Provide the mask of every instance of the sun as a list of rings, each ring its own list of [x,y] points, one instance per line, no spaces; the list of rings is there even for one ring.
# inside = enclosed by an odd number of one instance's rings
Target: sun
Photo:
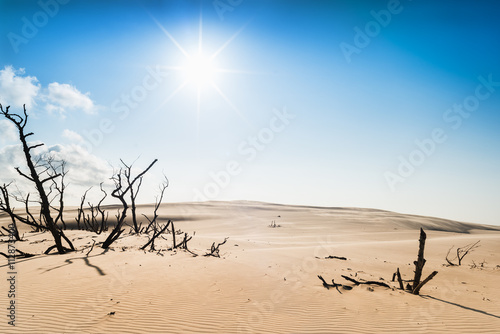
[[[200,53],[187,57],[183,71],[186,77],[185,79],[189,82],[194,84],[198,86],[205,86],[212,83],[215,79],[216,69],[211,58],[204,55]]]
[[[215,58],[244,30],[248,23],[245,24],[220,46],[216,51],[209,55],[204,54],[203,41],[202,16],[200,11],[198,35],[198,43],[196,52],[187,52],[175,38],[165,28],[155,17],[150,14],[151,18],[161,30],[184,56],[184,61],[178,66],[164,66],[165,69],[179,72],[183,78],[179,86],[170,93],[163,101],[157,109],[159,110],[171,99],[187,86],[191,85],[196,87],[196,108],[198,123],[200,118],[202,92],[206,88],[216,92],[239,117],[248,124],[250,124],[244,116],[225,94],[216,82],[219,74],[239,74],[243,73],[250,74],[255,74],[252,72],[221,68],[215,65]]]

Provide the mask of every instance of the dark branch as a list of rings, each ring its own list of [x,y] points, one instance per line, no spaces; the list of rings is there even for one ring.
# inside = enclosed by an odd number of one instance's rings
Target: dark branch
[[[40,147],[44,145],[44,143],[39,143],[41,144],[32,145],[34,146],[30,146],[29,145],[28,150],[36,149],[34,148]]]

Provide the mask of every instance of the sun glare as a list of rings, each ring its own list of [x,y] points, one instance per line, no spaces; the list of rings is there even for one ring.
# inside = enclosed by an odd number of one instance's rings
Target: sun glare
[[[185,61],[179,66],[169,66],[164,68],[171,70],[178,71],[184,76],[181,84],[172,92],[166,97],[157,110],[161,109],[163,105],[179,93],[185,87],[191,85],[196,87],[197,94],[196,98],[198,121],[201,109],[201,99],[204,88],[211,88],[247,123],[249,122],[224,93],[215,81],[217,73],[243,73],[243,71],[234,70],[216,67],[214,60],[245,28],[248,23],[244,25],[227,40],[224,42],[222,46],[209,56],[203,53],[203,40],[202,17],[200,13],[198,43],[197,52],[192,54],[186,51],[181,45],[165,28],[158,20],[151,15],[152,19],[176,47],[185,57]]]
[[[189,57],[184,68],[186,76],[186,80],[199,86],[208,84],[212,83],[215,76],[215,68],[210,58],[206,57],[202,54],[198,54]]]

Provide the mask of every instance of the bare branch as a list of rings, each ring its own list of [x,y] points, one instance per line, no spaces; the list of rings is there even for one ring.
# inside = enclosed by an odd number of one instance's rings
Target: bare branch
[[[362,281],[364,282],[358,281],[350,277],[345,275],[342,275],[340,276],[347,280],[352,282],[356,285],[364,284],[368,284],[377,285],[389,288],[391,287],[387,284],[383,282],[375,281]]]
[[[58,174],[53,175],[48,177],[41,181],[42,184],[46,182],[54,179],[61,176],[62,175],[58,173]]]
[[[320,274],[319,276],[318,274],[318,278],[322,281],[323,285],[326,289],[330,289],[330,287],[335,287],[337,291],[341,294],[343,293],[337,288],[342,286],[344,285],[335,283],[333,279],[332,280],[332,284],[327,283]]]
[[[438,272],[437,271],[433,271],[428,277],[418,284],[418,286],[414,289],[413,293],[417,295],[419,294],[420,289],[436,275],[437,275]]]
[[[154,233],[152,237],[150,239],[145,245],[140,248],[142,250],[146,249],[151,244],[150,251],[155,251],[154,243],[155,239],[163,233],[164,233],[166,229],[167,229],[171,222],[171,220],[169,220],[158,232]]]
[[[33,182],[34,182],[34,179],[28,176],[21,171],[20,171],[19,167],[17,167],[15,168],[18,173],[22,176]]]
[[[34,146],[30,146],[29,145],[28,150],[36,149],[34,148],[40,147],[44,145],[44,143],[39,143],[41,144],[32,145]]]
[[[130,181],[125,189],[123,189],[122,178],[122,169],[120,168],[119,172],[115,174],[112,178],[115,183],[115,189],[112,191],[111,196],[119,199],[122,204],[122,209],[121,213],[117,217],[117,223],[112,231],[104,242],[101,247],[106,249],[115,241],[116,241],[121,234],[124,230],[122,229],[124,221],[127,216],[127,212],[129,207],[127,201],[125,200],[125,196],[135,183],[138,180],[149,171],[152,167],[159,159],[155,159],[151,164],[131,181]],[[127,174],[127,170],[125,170],[125,177]],[[122,162],[127,168],[127,165]]]
[[[227,236],[222,243],[218,243],[217,247],[216,245],[215,247],[215,242],[213,243],[211,247],[210,252],[207,253],[203,256],[211,256],[215,257],[220,258],[219,249],[220,246],[225,244],[227,242],[228,238]]]

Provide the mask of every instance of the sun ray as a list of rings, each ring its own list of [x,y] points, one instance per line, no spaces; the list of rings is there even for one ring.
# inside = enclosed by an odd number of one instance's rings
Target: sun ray
[[[184,70],[184,67],[180,66],[161,66],[162,69],[173,70],[177,71],[181,71]]]
[[[180,44],[165,28],[151,13],[148,13],[154,22],[186,58],[188,62],[183,66],[167,66],[166,69],[185,72],[188,76],[161,104],[155,111],[155,113],[180,92],[186,85],[191,84],[196,85],[196,108],[197,130],[197,136],[199,136],[201,115],[202,93],[201,95],[202,85],[206,84],[212,87],[223,99],[227,104],[249,127],[253,128],[253,126],[242,113],[231,101],[214,81],[213,73],[250,74],[271,74],[266,73],[251,71],[217,68],[212,65],[212,60],[216,57],[238,37],[251,21],[251,19],[246,23],[227,40],[223,43],[221,47],[207,58],[203,54],[203,15],[201,5],[200,10],[198,33],[198,46],[197,51],[193,54],[189,54]]]
[[[187,52],[175,39],[163,26],[155,17],[150,14],[150,15],[153,20],[157,25],[163,32],[174,44],[186,57],[189,57],[189,55]]]
[[[164,99],[160,105],[154,112],[155,113],[159,110],[169,101],[180,91],[190,82],[187,80],[186,80],[173,91],[168,97]]]
[[[216,84],[215,82],[211,82],[212,87],[213,87],[226,102],[237,114],[249,127],[253,128],[253,126],[236,107],[222,91]]]
[[[197,123],[197,130],[196,128],[197,139],[199,138],[200,126],[200,118],[201,96],[201,90],[199,86],[197,89],[197,111],[196,115]]]
[[[199,32],[198,49],[198,53],[201,54],[202,54],[202,34],[203,36],[202,31],[203,33],[202,24],[202,12],[201,3],[200,6],[200,10],[199,27]]]
[[[250,19],[248,22],[244,24],[241,28],[228,39],[217,51],[210,56],[211,61],[212,60],[217,57],[219,53],[223,51],[236,37],[242,32],[251,21]]]
[[[260,75],[272,75],[273,73],[266,72],[250,71],[243,70],[227,69],[221,68],[217,68],[213,70],[218,73],[222,73],[241,74]]]

